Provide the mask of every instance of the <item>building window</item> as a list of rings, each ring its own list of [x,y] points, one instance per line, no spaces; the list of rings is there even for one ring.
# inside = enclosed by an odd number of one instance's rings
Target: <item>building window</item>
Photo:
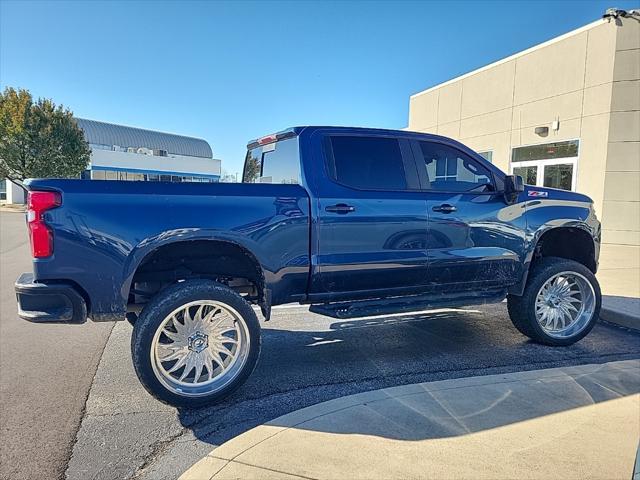
[[[562,158],[571,158],[578,157],[579,140],[567,141],[527,146],[514,148],[512,152],[512,162],[518,162],[540,160],[548,160]]]
[[[89,170],[90,176],[85,177],[94,180],[113,180],[136,181],[153,181],[176,182],[189,182],[208,183],[217,182],[218,180],[212,177],[194,176],[186,175],[159,174],[140,172],[135,172],[115,170]]]
[[[477,153],[488,161],[492,163],[492,156],[493,152],[491,151],[482,151],[484,152],[479,152]]]
[[[0,200],[6,200],[7,198],[7,183],[6,179],[0,179]]]
[[[542,186],[567,190],[575,190],[577,166],[579,150],[579,140],[566,141],[514,148],[512,151],[511,168],[513,174],[522,176],[526,184],[538,186]]]
[[[91,143],[89,145],[92,150],[112,150],[112,146],[105,145],[101,144],[97,144]]]

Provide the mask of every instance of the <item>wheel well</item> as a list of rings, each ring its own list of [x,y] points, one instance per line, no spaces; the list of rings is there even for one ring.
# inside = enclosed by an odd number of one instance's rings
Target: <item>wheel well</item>
[[[147,255],[140,264],[134,274],[129,294],[129,303],[137,304],[144,303],[156,293],[167,286],[181,280],[192,278],[209,278],[229,286],[245,297],[249,302],[258,303],[264,296],[264,279],[261,267],[253,255],[245,249],[231,242],[212,240],[194,240],[174,243],[160,247]]]
[[[537,258],[554,256],[574,260],[584,265],[595,274],[597,267],[595,257],[595,248],[592,236],[587,232],[579,228],[565,227],[559,227],[545,232],[540,238],[537,243],[535,251],[534,262]]]

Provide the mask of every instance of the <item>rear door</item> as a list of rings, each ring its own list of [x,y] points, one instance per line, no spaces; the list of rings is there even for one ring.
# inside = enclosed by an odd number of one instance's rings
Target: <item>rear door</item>
[[[323,293],[329,296],[352,296],[356,292],[404,293],[417,289],[427,281],[426,231],[428,220],[423,193],[419,192],[419,182],[408,140],[384,134],[353,134],[338,130],[317,131],[312,138],[313,151],[322,153],[314,162],[316,167],[323,169],[314,176],[322,181],[316,186],[317,196],[316,254],[312,260],[315,269],[312,282],[312,293]]]
[[[412,146],[430,221],[427,233],[427,247],[429,259],[429,281],[436,286],[442,286],[450,291],[503,287],[513,284],[520,278],[524,241],[525,221],[523,204],[507,205],[493,170],[480,159],[463,151],[453,144],[432,140],[412,140]]]

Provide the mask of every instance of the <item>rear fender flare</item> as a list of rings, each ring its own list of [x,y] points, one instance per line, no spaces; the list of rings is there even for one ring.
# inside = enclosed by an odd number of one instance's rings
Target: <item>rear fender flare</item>
[[[166,231],[142,241],[132,250],[127,259],[124,266],[124,279],[121,294],[126,307],[127,301],[133,278],[137,270],[146,258],[147,258],[160,248],[174,244],[192,241],[201,241],[222,242],[230,244],[241,249],[257,267],[259,271],[261,285],[259,285],[260,290],[264,293],[266,286],[264,267],[253,252],[255,250],[254,245],[247,245],[246,237],[235,238],[222,232],[205,229],[188,229],[183,228]]]

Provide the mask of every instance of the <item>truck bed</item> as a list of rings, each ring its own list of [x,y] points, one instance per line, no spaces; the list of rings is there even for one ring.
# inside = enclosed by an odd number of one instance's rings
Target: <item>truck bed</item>
[[[92,320],[121,319],[125,314],[131,283],[136,270],[145,258],[157,249],[175,242],[190,241],[216,241],[234,244],[252,253],[261,265],[268,286],[275,301],[289,301],[284,296],[302,297],[306,294],[309,271],[309,198],[305,189],[297,185],[257,184],[183,183],[38,179],[27,181],[28,190],[54,190],[62,193],[62,205],[45,213],[45,221],[54,231],[54,255],[48,258],[34,260],[34,278],[37,283],[73,278],[80,292],[94,302],[87,307]]]

